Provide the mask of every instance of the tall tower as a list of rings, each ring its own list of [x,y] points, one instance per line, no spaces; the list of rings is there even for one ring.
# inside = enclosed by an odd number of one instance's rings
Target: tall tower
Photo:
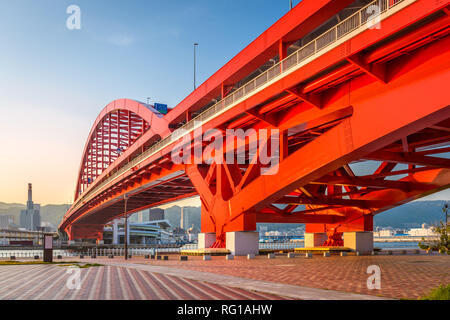
[[[33,210],[32,192],[32,185],[30,182],[28,185],[28,194],[27,209],[29,210]]]
[[[40,213],[40,204],[34,204],[32,198],[32,185],[30,182],[28,185],[28,197],[26,209],[21,211],[20,218],[20,223],[21,227],[30,230],[38,230],[41,224]]]
[[[182,206],[181,209],[180,228],[183,229],[184,229],[184,209]]]

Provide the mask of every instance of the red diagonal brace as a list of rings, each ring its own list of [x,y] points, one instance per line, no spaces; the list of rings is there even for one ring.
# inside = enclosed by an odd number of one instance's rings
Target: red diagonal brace
[[[291,94],[302,100],[306,103],[314,107],[321,109],[323,108],[321,98],[321,96],[316,94],[308,94],[304,93],[303,88],[295,87],[291,88],[286,90],[286,91]]]
[[[387,77],[386,68],[384,64],[366,64],[361,54],[357,54],[346,58],[347,61],[360,69],[370,76],[383,83],[387,83]]]

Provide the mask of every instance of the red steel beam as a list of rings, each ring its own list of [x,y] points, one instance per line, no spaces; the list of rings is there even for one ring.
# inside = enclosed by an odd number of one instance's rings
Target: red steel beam
[[[273,202],[288,192],[319,178],[325,173],[335,170],[353,159],[359,159],[405,136],[450,117],[450,107],[447,107],[450,96],[449,90],[441,90],[442,84],[450,82],[450,51],[442,52],[441,48],[450,45],[450,38],[441,43],[430,47],[400,66],[401,69],[396,70],[399,76],[393,79],[387,84],[372,82],[368,83],[363,78],[355,79],[351,85],[353,93],[344,100],[338,100],[334,103],[344,103],[352,105],[354,109],[353,116],[292,154],[280,163],[278,173],[271,176],[261,176],[249,184],[247,191],[243,190],[234,198],[230,200],[231,209],[236,212],[251,210],[254,206]],[[423,73],[427,74],[427,78],[421,77]],[[395,108],[390,107],[395,104]]]

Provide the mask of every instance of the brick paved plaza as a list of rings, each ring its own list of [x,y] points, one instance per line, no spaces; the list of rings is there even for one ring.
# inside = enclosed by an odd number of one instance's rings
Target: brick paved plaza
[[[103,257],[84,259],[79,261],[100,263],[105,266],[82,269],[82,285],[80,290],[70,290],[66,288],[67,268],[56,265],[0,266],[0,299],[201,299],[320,299],[366,299],[395,298],[415,299],[424,295],[437,286],[450,283],[450,256],[429,256],[423,255],[338,256],[324,257],[315,255],[311,260],[300,256],[290,260],[284,255],[277,255],[275,259],[269,259],[265,256],[258,256],[251,261],[244,257],[237,257],[233,260],[227,260],[222,256],[215,256],[209,261],[203,261],[202,257],[189,257],[189,261],[180,261],[178,255],[170,255],[168,261],[160,260],[149,260],[142,257],[134,257],[126,262],[122,256],[111,259]],[[371,265],[378,265],[381,270],[381,290],[371,290],[367,289],[367,268]]]
[[[109,266],[81,269],[81,285],[79,291],[66,286],[67,281],[71,275],[67,273],[67,267],[55,265],[18,265],[16,266],[0,266],[0,300],[161,300],[208,300],[212,299],[229,300],[263,300],[284,299],[277,296],[265,293],[260,293],[203,282],[157,273],[153,273],[135,269]]]
[[[416,299],[426,294],[432,289],[442,284],[450,284],[450,256],[432,255],[407,255],[351,256],[342,257],[338,256],[324,257],[315,255],[311,260],[300,256],[290,260],[284,255],[277,255],[275,259],[269,259],[265,256],[259,256],[252,260],[248,260],[244,257],[238,257],[228,262],[225,257],[213,256],[211,261],[203,261],[201,257],[189,257],[189,261],[179,261],[177,255],[170,256],[169,261],[155,260],[146,260],[138,257],[131,260],[136,263],[143,263],[153,265],[184,269],[265,281],[330,290],[393,298]],[[368,276],[367,267],[371,265],[378,265],[381,270],[381,290],[369,290],[366,285]],[[113,260],[125,261],[117,258]]]

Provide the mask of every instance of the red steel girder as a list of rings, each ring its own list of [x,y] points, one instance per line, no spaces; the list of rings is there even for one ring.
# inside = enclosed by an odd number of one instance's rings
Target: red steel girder
[[[230,200],[231,211],[237,212],[250,210],[256,206],[263,206],[274,201],[286,194],[289,189],[295,189],[322,176],[334,166],[336,169],[344,164],[361,158],[403,137],[450,117],[450,107],[446,107],[450,98],[448,90],[441,90],[442,84],[450,82],[450,53],[446,51],[442,52],[439,47],[449,45],[447,38],[446,43],[431,46],[422,52],[422,57],[416,56],[401,66],[402,72],[398,70],[399,77],[392,79],[390,83],[385,84],[355,80],[351,85],[353,91],[346,102],[352,105],[354,109],[353,116],[294,153],[281,162],[278,173],[272,176],[261,176],[250,183],[247,190],[243,190],[234,198]],[[365,82],[366,86],[358,86],[358,82]],[[420,75],[424,72],[428,75],[425,79]],[[390,107],[395,102],[396,108]],[[421,93],[427,91],[427,96]]]
[[[450,160],[436,157],[418,155],[413,153],[397,153],[386,151],[378,151],[363,157],[368,160],[376,160],[392,162],[409,164],[441,168],[450,168]]]

